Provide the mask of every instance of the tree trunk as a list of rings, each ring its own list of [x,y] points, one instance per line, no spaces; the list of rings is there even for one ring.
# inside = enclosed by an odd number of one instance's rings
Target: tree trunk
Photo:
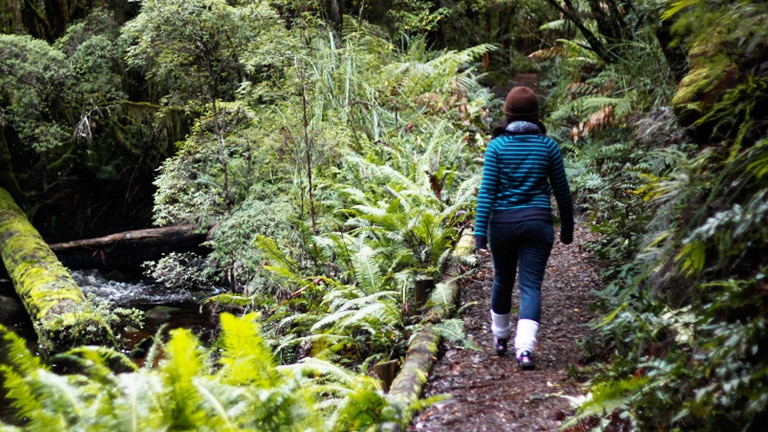
[[[70,274],[59,261],[37,231],[29,222],[25,214],[17,205],[9,193],[0,187],[0,255],[17,292],[34,325],[41,344],[52,351],[57,351],[81,344],[105,344],[114,340],[112,333],[105,321],[103,314],[96,313]]]
[[[587,41],[591,50],[602,60],[607,63],[615,63],[618,59],[604,43],[588,28],[585,20],[574,6],[571,0],[564,0],[562,6],[558,0],[548,0],[546,1],[557,10],[580,31]]]
[[[337,0],[326,0],[325,5],[326,13],[328,21],[335,32],[337,36],[342,37],[343,18],[344,12],[344,2]]]
[[[174,251],[179,252],[189,251],[205,254],[210,251],[201,244],[207,239],[207,230],[203,230],[191,225],[174,226],[128,231],[97,238],[51,244],[50,248],[64,265],[71,269],[92,269],[130,271],[140,267],[142,263],[160,258],[163,254]]]

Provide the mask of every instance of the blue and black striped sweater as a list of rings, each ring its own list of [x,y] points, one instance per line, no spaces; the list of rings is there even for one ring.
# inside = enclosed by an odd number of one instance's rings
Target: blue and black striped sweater
[[[552,220],[552,211],[550,197],[554,193],[561,219],[561,231],[572,237],[573,230],[573,206],[571,193],[565,172],[561,153],[556,143],[549,137],[540,133],[539,127],[532,123],[520,121],[509,123],[504,133],[489,142],[485,155],[482,180],[477,201],[475,227],[475,247],[481,249],[487,248],[487,232],[489,221],[510,222],[529,220]]]

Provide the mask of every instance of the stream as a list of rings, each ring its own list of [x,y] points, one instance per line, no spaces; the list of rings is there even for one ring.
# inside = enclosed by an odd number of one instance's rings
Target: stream
[[[209,308],[201,308],[200,299],[223,292],[223,290],[213,288],[206,291],[193,292],[182,289],[171,290],[162,285],[143,280],[129,282],[110,280],[97,270],[76,270],[71,272],[73,278],[86,295],[94,295],[99,298],[110,302],[113,307],[134,308],[145,312],[143,325],[140,329],[129,326],[119,330],[128,355],[131,349],[140,345],[142,341],[154,336],[165,325],[164,332],[176,328],[185,328],[191,330],[202,342],[209,342],[217,335],[218,322],[217,315]],[[32,323],[13,288],[12,282],[6,277],[0,279],[0,323],[26,340],[28,349],[38,356],[42,355]],[[4,377],[0,376],[0,420],[13,422],[10,400],[5,399],[5,391],[1,388]],[[143,363],[143,355],[129,355],[138,364]],[[0,346],[0,355],[4,350]]]
[[[113,307],[134,308],[145,312],[143,327],[121,329],[121,334],[129,346],[153,335],[165,324],[168,330],[175,328],[186,328],[191,330],[202,339],[208,339],[217,327],[216,316],[207,308],[201,308],[200,299],[220,293],[222,289],[212,288],[206,291],[194,292],[182,289],[170,289],[147,280],[125,281],[110,280],[97,270],[76,270],[71,272],[73,278],[87,296],[92,295],[109,302]],[[9,279],[0,279],[0,323],[27,340],[27,344],[33,352],[37,352],[37,337],[31,322]]]

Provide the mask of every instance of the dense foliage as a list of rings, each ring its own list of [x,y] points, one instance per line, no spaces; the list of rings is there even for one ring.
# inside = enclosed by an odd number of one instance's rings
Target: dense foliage
[[[635,45],[631,51],[636,59],[623,55],[618,63],[589,62],[595,67],[588,80],[574,80],[565,91],[575,99],[556,111],[567,120],[566,106],[584,121],[571,134],[580,138],[572,148],[575,155],[573,174],[595,228],[605,235],[593,248],[604,261],[606,287],[599,295],[604,316],[596,325],[603,335],[605,361],[593,366],[602,371],[593,382],[579,415],[570,424],[589,417],[604,418],[601,428],[617,427],[617,422],[636,430],[759,430],[765,422],[766,402],[765,322],[766,232],[766,109],[768,76],[764,66],[768,52],[765,26],[768,11],[761,2],[704,2],[650,3],[662,22],[658,25],[674,37],[674,48],[687,51],[688,69],[681,81],[669,80],[664,74],[675,76],[674,65],[647,58],[647,54],[669,54],[650,45]]]
[[[649,430],[757,430],[766,419],[766,268],[768,169],[766,146],[768,82],[765,3],[753,1],[446,1],[320,2],[302,1],[154,1],[101,3],[61,2],[58,15],[47,2],[25,2],[38,7],[36,19],[16,1],[0,19],[4,35],[0,35],[0,185],[20,197],[46,197],[45,192],[77,189],[70,178],[100,179],[101,193],[119,191],[134,204],[146,200],[148,184],[154,186],[152,220],[159,225],[192,222],[211,229],[209,256],[172,254],[147,268],[158,281],[182,289],[203,285],[224,285],[229,291],[208,301],[223,309],[248,315],[244,320],[222,315],[222,337],[212,352],[183,330],[157,343],[158,363],[137,368],[110,350],[77,348],[65,356],[81,368],[66,377],[51,373],[8,332],[4,337],[12,354],[1,367],[24,427],[33,430],[62,426],[137,430],[172,428],[360,430],[408,420],[366,376],[375,362],[401,358],[411,337],[423,324],[412,293],[415,280],[443,276],[459,235],[470,227],[482,151],[490,127],[498,120],[499,103],[486,86],[507,86],[513,73],[538,72],[550,134],[561,143],[583,220],[602,236],[590,246],[603,263],[605,285],[596,303],[602,340],[585,346],[599,361],[573,374],[590,388],[571,423]],[[461,338],[460,321],[448,320],[438,326],[445,336]],[[138,399],[138,385],[153,396]]]
[[[6,329],[1,328],[8,362],[0,366],[19,412],[26,420],[24,430],[198,430],[225,431],[248,430],[366,430],[385,420],[397,420],[395,413],[371,378],[350,373],[329,363],[312,358],[289,366],[279,366],[269,347],[261,335],[254,314],[238,318],[228,314],[221,314],[222,333],[215,351],[202,345],[188,329],[176,329],[162,346],[156,345],[145,367],[139,368],[128,358],[111,350],[98,347],[80,347],[58,356],[56,361],[70,365],[70,373],[64,375],[55,373],[27,350],[23,341]],[[160,366],[151,367],[154,361],[161,357]],[[17,430],[5,426],[2,430]]]

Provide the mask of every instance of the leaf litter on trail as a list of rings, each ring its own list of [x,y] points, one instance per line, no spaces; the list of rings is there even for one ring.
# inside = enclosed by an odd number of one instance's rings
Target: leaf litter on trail
[[[438,359],[430,372],[423,396],[450,395],[447,399],[425,409],[414,417],[408,430],[441,432],[450,431],[557,431],[573,412],[572,401],[584,396],[584,388],[568,374],[569,368],[578,368],[583,361],[578,343],[595,336],[588,324],[592,317],[589,306],[593,300],[592,291],[600,288],[597,269],[589,254],[580,246],[595,237],[584,228],[577,225],[574,243],[570,245],[555,244],[553,249],[542,289],[542,319],[536,356],[537,368],[531,371],[520,371],[511,352],[502,357],[497,356],[492,348],[489,318],[490,298],[493,270],[489,259],[480,261],[473,278],[467,280],[461,289],[461,317],[464,321],[467,337],[479,346],[479,350],[470,350],[446,341],[442,341]],[[513,296],[513,315],[517,310],[517,286]]]

